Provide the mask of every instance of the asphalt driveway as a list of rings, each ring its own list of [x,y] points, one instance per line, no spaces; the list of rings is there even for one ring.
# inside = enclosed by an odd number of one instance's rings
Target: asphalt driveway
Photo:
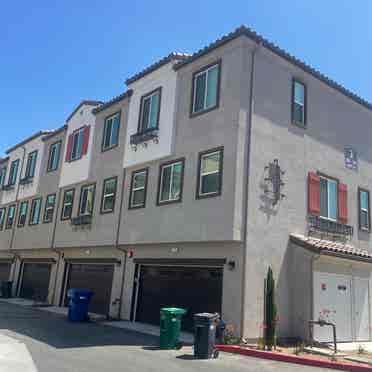
[[[193,360],[191,347],[185,347],[179,351],[160,351],[157,347],[159,338],[93,323],[71,324],[62,316],[38,310],[0,302],[0,371],[25,372],[31,371],[46,372],[113,372],[121,371],[130,372],[171,371],[176,372],[209,371],[213,370],[217,372],[224,371],[236,372],[245,371],[291,371],[316,372],[322,369],[287,364],[222,353],[219,359],[207,361]]]

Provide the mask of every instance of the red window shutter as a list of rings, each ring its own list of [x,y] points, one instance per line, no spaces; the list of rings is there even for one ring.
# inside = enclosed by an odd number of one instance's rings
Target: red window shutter
[[[83,155],[87,154],[89,142],[90,132],[90,126],[85,126],[83,132],[83,138],[82,155]]]
[[[320,213],[320,177],[314,172],[309,172],[308,175],[308,212],[313,215],[319,215]]]
[[[67,148],[66,153],[66,157],[65,161],[68,162],[70,162],[71,158],[73,143],[73,136],[71,133],[68,138]]]
[[[347,197],[347,185],[340,183],[339,182],[338,189],[338,213],[339,221],[346,224],[348,219]]]

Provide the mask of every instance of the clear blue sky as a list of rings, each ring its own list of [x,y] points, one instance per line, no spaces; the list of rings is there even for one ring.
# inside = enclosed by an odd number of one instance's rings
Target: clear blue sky
[[[2,1],[0,16],[0,157],[6,149],[39,129],[55,128],[63,124],[67,116],[82,99],[95,99],[106,100],[125,91],[125,79],[149,64],[172,51],[193,52],[240,25],[245,24],[368,100],[372,101],[371,67],[372,47],[372,2],[365,0],[316,0],[308,1],[282,0],[201,1],[189,0],[185,1],[73,0],[53,1],[41,0],[29,1]]]

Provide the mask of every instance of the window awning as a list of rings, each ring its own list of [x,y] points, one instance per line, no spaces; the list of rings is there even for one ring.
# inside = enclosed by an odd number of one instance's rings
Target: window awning
[[[364,249],[357,248],[351,245],[333,241],[321,239],[310,236],[305,236],[300,234],[296,234],[292,233],[290,236],[290,240],[294,243],[312,251],[316,253],[321,254],[343,258],[361,261],[368,262],[372,263],[372,253]]]

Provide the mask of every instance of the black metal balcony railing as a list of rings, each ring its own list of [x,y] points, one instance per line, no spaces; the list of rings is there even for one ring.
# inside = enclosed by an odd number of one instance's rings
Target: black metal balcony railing
[[[92,222],[92,216],[90,215],[80,215],[82,216],[78,216],[71,219],[71,224],[75,226],[84,225],[90,225]]]
[[[2,190],[5,191],[13,190],[15,186],[14,184],[7,184],[2,186]]]
[[[313,216],[313,215],[308,217],[309,229],[312,231],[322,232],[330,234],[346,236],[353,236],[353,227],[348,225],[329,220],[322,218],[318,216]]]
[[[134,134],[130,136],[130,144],[132,145],[136,145],[140,143],[148,141],[153,139],[158,138],[158,129],[156,128],[148,130],[138,133]]]
[[[20,184],[23,185],[29,184],[33,182],[33,178],[31,177],[25,177],[21,179],[20,180]]]

